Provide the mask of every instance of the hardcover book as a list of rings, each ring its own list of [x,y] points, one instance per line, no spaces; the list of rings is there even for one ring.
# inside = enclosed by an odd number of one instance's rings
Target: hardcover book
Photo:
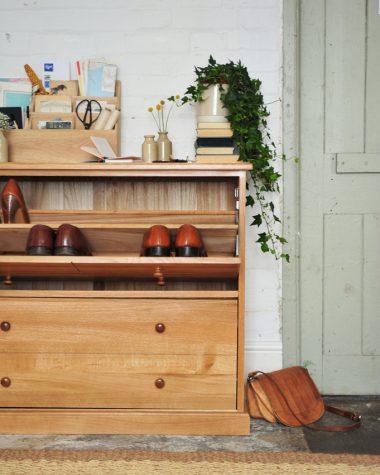
[[[225,137],[227,138],[232,137],[233,133],[231,129],[199,129],[198,127],[197,132],[197,136],[200,137]]]
[[[234,142],[232,138],[226,137],[199,137],[196,141],[196,147],[234,147]]]
[[[196,159],[197,163],[219,164],[228,163],[238,163],[239,159],[239,155],[235,154],[231,154],[233,155],[196,155]]]
[[[196,150],[197,155],[230,155],[234,154],[236,148],[232,147],[198,147]]]

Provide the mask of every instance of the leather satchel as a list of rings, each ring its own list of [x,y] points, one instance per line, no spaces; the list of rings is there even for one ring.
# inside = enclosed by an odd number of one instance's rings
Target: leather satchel
[[[315,384],[306,368],[299,366],[295,366],[268,373],[257,371],[249,373],[247,385],[247,399],[250,416],[254,418],[264,419],[269,422],[274,423],[278,422],[291,427],[303,426],[313,430],[328,431],[342,431],[351,430],[361,426],[361,416],[354,412],[345,411],[325,404]],[[320,419],[324,414],[326,410],[354,421],[353,425],[345,426],[309,426]]]

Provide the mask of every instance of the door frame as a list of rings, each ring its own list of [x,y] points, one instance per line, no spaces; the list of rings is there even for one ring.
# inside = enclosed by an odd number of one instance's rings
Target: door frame
[[[287,158],[283,165],[283,212],[282,216],[283,228],[283,234],[287,240],[286,251],[290,257],[290,263],[284,262],[282,266],[282,323],[283,345],[283,367],[301,364],[301,333],[300,304],[300,240],[299,236],[300,226],[300,168],[297,163],[300,149],[300,34],[300,0],[283,0],[283,74],[282,107],[283,125],[282,123],[283,152]]]

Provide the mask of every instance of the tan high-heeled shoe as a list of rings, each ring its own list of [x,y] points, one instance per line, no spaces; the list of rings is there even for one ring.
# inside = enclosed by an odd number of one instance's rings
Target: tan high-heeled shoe
[[[9,179],[1,194],[1,201],[4,223],[8,224],[16,222],[26,223],[30,222],[28,211],[20,188],[17,183],[14,179]]]

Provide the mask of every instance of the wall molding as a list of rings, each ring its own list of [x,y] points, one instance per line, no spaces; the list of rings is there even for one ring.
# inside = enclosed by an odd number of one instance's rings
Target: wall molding
[[[283,366],[283,347],[281,341],[269,340],[251,340],[246,341],[245,348],[245,363],[246,373],[256,370],[271,371],[279,369]]]

